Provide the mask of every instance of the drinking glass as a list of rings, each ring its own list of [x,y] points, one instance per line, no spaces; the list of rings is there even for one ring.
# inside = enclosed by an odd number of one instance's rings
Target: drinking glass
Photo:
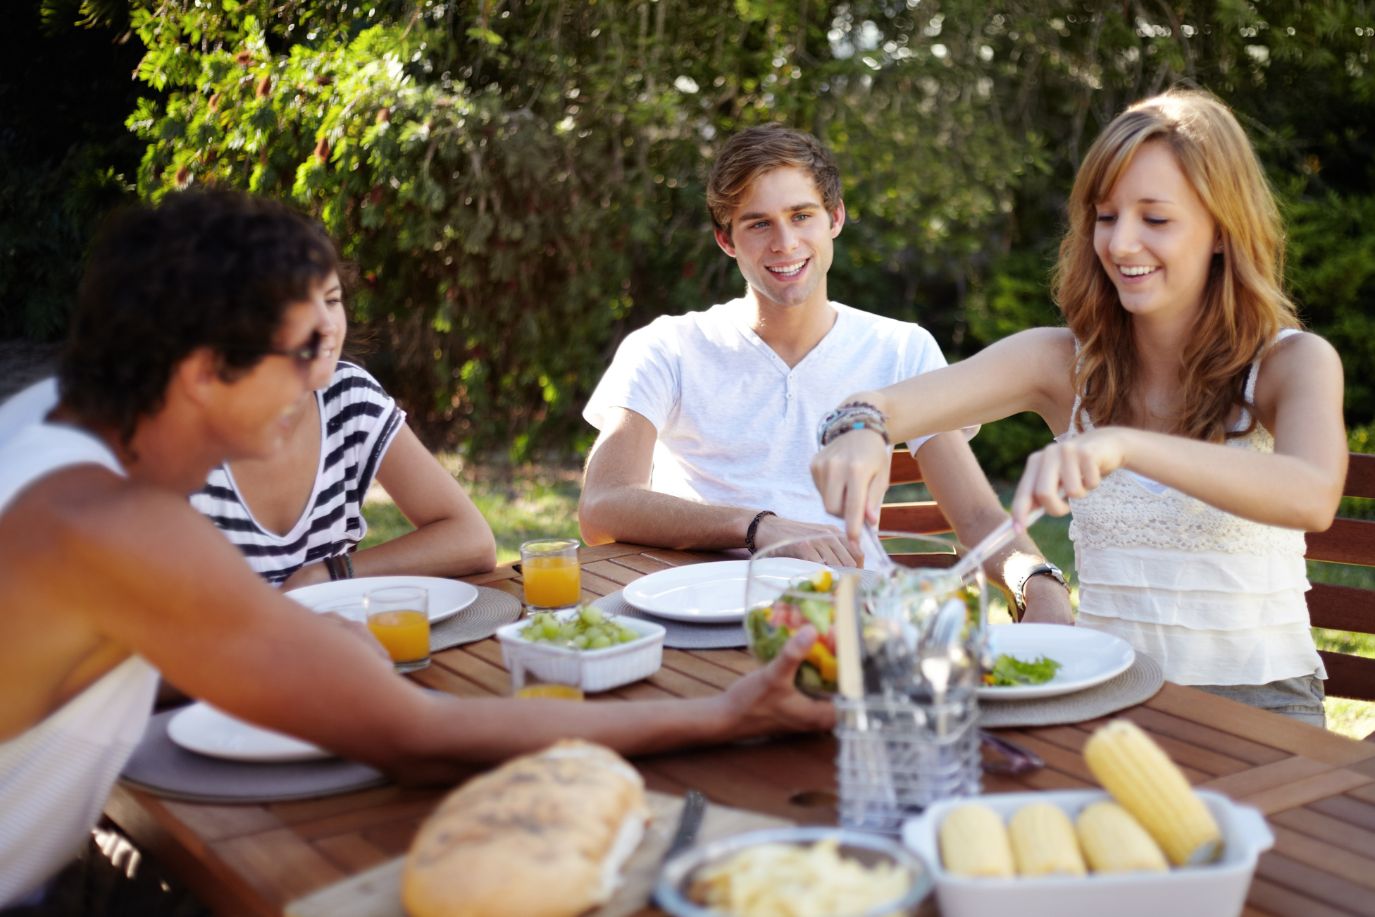
[[[366,593],[365,602],[368,629],[386,649],[397,671],[404,673],[423,669],[430,664],[430,628],[428,610],[428,591],[422,588],[405,586],[375,589]]]
[[[578,556],[579,541],[572,539],[544,538],[525,542],[520,547],[524,597],[527,614],[539,611],[555,611],[573,608],[579,604],[581,594],[580,571]]]
[[[542,645],[530,652],[519,648],[510,657],[511,695],[518,698],[542,698],[572,700],[583,700],[583,651],[570,647],[553,647]]]

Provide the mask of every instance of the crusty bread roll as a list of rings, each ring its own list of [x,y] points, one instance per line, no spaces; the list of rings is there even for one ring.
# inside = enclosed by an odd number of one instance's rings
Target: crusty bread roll
[[[617,754],[597,744],[564,740],[539,753],[518,758],[453,790],[422,826],[407,856],[402,883],[402,900],[410,917],[495,917],[500,914],[527,917],[572,917],[609,899],[622,866],[639,843],[649,815],[641,776]]]

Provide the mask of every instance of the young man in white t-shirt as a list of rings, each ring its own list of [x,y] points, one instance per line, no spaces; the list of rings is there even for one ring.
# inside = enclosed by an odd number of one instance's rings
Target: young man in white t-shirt
[[[620,541],[677,548],[758,550],[792,538],[811,536],[795,553],[825,563],[847,566],[863,562],[823,507],[809,473],[819,419],[858,385],[885,385],[946,364],[932,336],[917,325],[873,315],[828,300],[826,278],[845,217],[838,170],[831,154],[812,136],[776,124],[746,129],[726,143],[712,171],[706,191],[717,243],[737,264],[748,286],[743,297],[701,312],[661,318],[626,337],[583,414],[601,433],[588,459],[579,511],[582,536],[590,544]],[[973,544],[1007,517],[960,431],[910,443],[922,466],[925,481],[963,543]],[[1068,595],[1058,570],[1043,562],[1030,540],[1022,536],[1008,553],[1020,555],[1005,579],[1030,620],[1071,622]]]

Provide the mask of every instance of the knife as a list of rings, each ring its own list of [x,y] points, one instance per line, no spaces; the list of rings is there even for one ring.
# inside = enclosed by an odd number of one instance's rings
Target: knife
[[[660,872],[665,863],[693,845],[700,828],[706,805],[705,795],[696,790],[689,790],[686,794],[674,833],[660,864]],[[658,904],[656,890],[654,903]]]

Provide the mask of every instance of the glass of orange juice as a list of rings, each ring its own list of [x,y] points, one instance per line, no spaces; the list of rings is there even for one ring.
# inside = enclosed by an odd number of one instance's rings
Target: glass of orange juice
[[[430,634],[427,590],[418,587],[402,586],[369,590],[365,597],[367,625],[371,633],[386,649],[398,672],[410,672],[425,668],[430,664],[429,646]]]
[[[581,593],[580,568],[578,557],[579,542],[574,539],[546,539],[529,540],[520,546],[521,562],[525,604],[528,612],[558,610],[576,607],[579,603]]]
[[[582,684],[582,651],[568,647],[541,647],[541,652],[516,652],[510,660],[511,692],[516,698],[541,698],[575,700],[585,699]]]

